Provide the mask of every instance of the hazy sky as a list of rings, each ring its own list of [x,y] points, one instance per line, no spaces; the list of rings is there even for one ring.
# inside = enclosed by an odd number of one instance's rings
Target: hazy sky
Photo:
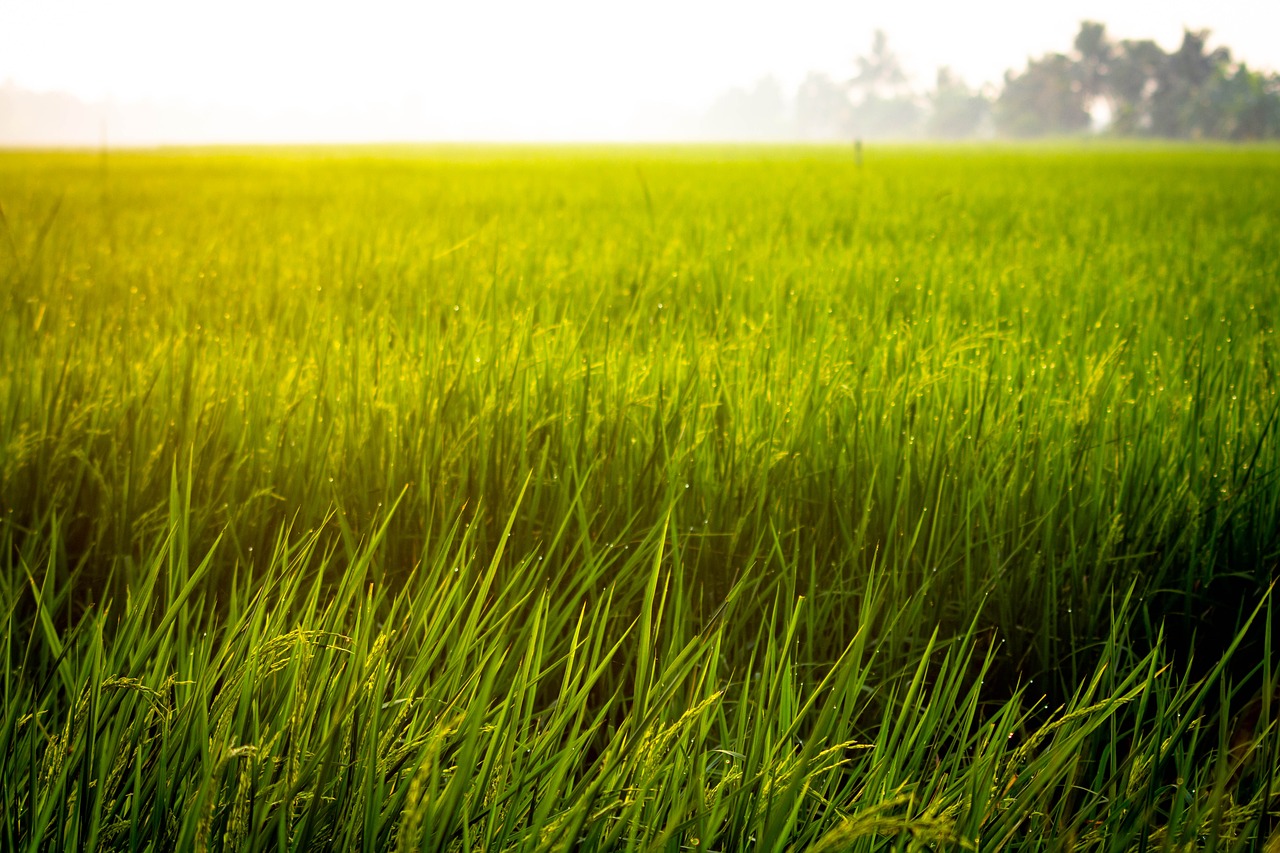
[[[1226,44],[1251,65],[1280,70],[1280,3],[1269,0],[1064,0],[1054,3],[1001,0],[950,2],[799,0],[766,3],[741,0],[508,0],[333,3],[295,0],[0,0],[0,78],[30,89],[66,91],[88,99],[147,100],[263,111],[304,110],[320,116],[396,110],[421,116],[444,135],[544,138],[625,136],[642,117],[703,108],[719,92],[773,73],[789,91],[812,69],[845,79],[853,73],[852,58],[867,49],[874,29],[882,28],[918,84],[929,84],[938,65],[950,65],[973,84],[999,81],[1003,71],[1047,50],[1067,50],[1081,19],[1102,20],[1116,37],[1152,37],[1169,49],[1178,43],[1183,26],[1212,29],[1214,44]]]

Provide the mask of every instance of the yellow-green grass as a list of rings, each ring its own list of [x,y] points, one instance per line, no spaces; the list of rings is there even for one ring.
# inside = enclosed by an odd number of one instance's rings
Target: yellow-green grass
[[[0,485],[5,669],[0,708],[0,793],[5,849],[325,848],[905,849],[913,845],[1249,848],[1266,842],[1279,813],[1270,588],[1280,560],[1280,464],[1275,323],[1280,290],[1280,150],[1261,148],[868,149],[859,167],[847,149],[346,149],[0,154]]]

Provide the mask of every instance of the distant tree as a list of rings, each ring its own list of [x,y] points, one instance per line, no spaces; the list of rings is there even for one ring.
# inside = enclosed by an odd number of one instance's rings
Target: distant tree
[[[938,69],[934,90],[927,96],[930,106],[925,128],[930,136],[947,139],[960,139],[975,136],[990,114],[990,103],[984,95],[969,88],[965,82],[948,67]]]
[[[871,51],[868,55],[856,57],[855,63],[859,71],[850,81],[850,88],[868,97],[889,98],[904,94],[907,78],[898,56],[889,49],[886,32],[877,29],[874,33]]]
[[[1212,89],[1217,77],[1224,76],[1230,64],[1230,51],[1223,47],[1209,52],[1207,45],[1209,34],[1207,30],[1185,30],[1182,42],[1178,50],[1168,55],[1166,61],[1160,66],[1156,88],[1152,95],[1151,130],[1157,135],[1168,137],[1199,138],[1210,135],[1212,126],[1220,123],[1221,117],[1215,115],[1217,105],[1212,98]]]
[[[1020,137],[1073,134],[1086,130],[1090,126],[1089,97],[1076,61],[1066,54],[1056,53],[1030,60],[1021,75],[1006,71],[1004,88],[994,106],[994,117],[998,128],[1005,134]]]
[[[1177,138],[1267,139],[1280,137],[1280,77],[1250,70],[1245,64],[1233,61],[1228,47],[1208,48],[1209,32],[1204,30],[1186,30],[1178,50],[1166,54],[1152,41],[1125,41],[1116,46],[1105,80],[1107,96],[1112,106],[1111,132],[1120,135],[1141,134]]]
[[[1269,139],[1280,137],[1280,77],[1250,70],[1245,64],[1234,62],[1228,47],[1210,48],[1208,30],[1185,30],[1179,49],[1168,54],[1151,40],[1111,42],[1102,23],[1083,21],[1070,56],[1057,55],[1033,61],[1022,75],[1008,78],[998,111],[1003,130],[1020,136],[1060,131],[1082,121],[1075,107],[1087,110],[1100,101],[1109,106],[1111,133],[1118,135],[1147,135],[1177,138]]]
[[[851,111],[851,126],[856,138],[883,139],[894,139],[915,138],[921,135],[924,116],[924,109],[912,99],[904,97],[885,98],[871,96],[856,104]]]
[[[797,131],[802,138],[814,140],[823,139],[847,139],[850,135],[851,105],[846,90],[825,74],[810,72],[797,91],[795,103]]]
[[[1083,20],[1068,52],[1029,58],[1024,70],[1006,72],[1002,89],[994,97],[973,89],[947,67],[939,69],[933,89],[922,94],[913,93],[902,65],[883,30],[875,32],[868,54],[855,58],[856,74],[842,85],[823,74],[809,73],[796,94],[793,119],[777,81],[767,77],[751,89],[736,89],[724,94],[708,112],[708,129],[714,137],[769,139],[790,135],[806,139],[934,137],[948,139],[966,138],[991,127],[1008,136],[1023,137],[1078,134],[1087,131],[1098,117],[1107,116],[1106,133],[1123,136],[1157,136],[1175,138],[1280,139],[1280,74],[1254,70],[1234,60],[1227,47],[1211,47],[1208,30],[1185,30],[1178,50],[1168,53],[1152,40],[1111,40],[1102,22]]]
[[[1111,114],[1111,132],[1120,135],[1150,134],[1152,126],[1152,98],[1162,76],[1167,57],[1163,50],[1152,40],[1123,40],[1114,50],[1106,74],[1106,92]]]
[[[1210,122],[1196,127],[1205,136],[1235,140],[1280,139],[1280,77],[1250,70],[1244,63],[1239,63],[1229,73],[1222,71],[1215,75],[1206,87],[1204,98],[1209,102],[1206,108]]]
[[[760,79],[752,89],[734,88],[721,95],[710,107],[706,116],[707,131],[712,137],[739,140],[767,140],[784,138],[788,133],[786,100],[780,85],[772,76]]]
[[[858,72],[848,83],[853,99],[851,114],[851,129],[856,137],[905,137],[919,135],[923,110],[913,97],[907,84],[907,76],[896,54],[889,49],[887,35],[881,30],[875,30],[870,54],[855,59]]]
[[[1086,108],[1091,112],[1100,101],[1112,108],[1108,85],[1112,62],[1115,58],[1115,47],[1107,37],[1104,24],[1091,21],[1083,21],[1073,43],[1074,55],[1077,65],[1076,77],[1080,82],[1086,102]]]

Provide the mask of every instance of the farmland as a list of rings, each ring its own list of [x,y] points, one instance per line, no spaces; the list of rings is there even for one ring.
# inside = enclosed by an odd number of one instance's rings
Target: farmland
[[[860,165],[846,148],[352,148],[0,154],[0,614],[0,808],[2,849],[668,849],[1252,849],[1280,843],[1279,665],[1271,588],[1280,562],[1280,152],[1273,148],[1076,146],[867,149]]]

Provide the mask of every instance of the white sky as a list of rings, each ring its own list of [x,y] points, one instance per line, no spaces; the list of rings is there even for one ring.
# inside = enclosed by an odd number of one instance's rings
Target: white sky
[[[1052,4],[1027,0],[883,0],[791,0],[765,3],[748,0],[579,0],[367,0],[358,4],[295,0],[0,0],[0,78],[29,89],[65,91],[89,100],[147,101],[278,114],[289,111],[324,117],[412,113],[442,137],[583,138],[626,137],[643,117],[703,109],[719,92],[773,73],[790,92],[810,69],[844,79],[853,73],[852,58],[868,49],[874,28],[882,28],[918,84],[929,84],[938,65],[951,65],[971,83],[998,82],[1006,68],[1023,66],[1028,55],[1068,49],[1081,19],[1103,20],[1114,37],[1151,37],[1170,49],[1178,44],[1183,26],[1212,29],[1214,44],[1225,44],[1253,66],[1280,70],[1280,3],[1272,0],[1064,0]]]

